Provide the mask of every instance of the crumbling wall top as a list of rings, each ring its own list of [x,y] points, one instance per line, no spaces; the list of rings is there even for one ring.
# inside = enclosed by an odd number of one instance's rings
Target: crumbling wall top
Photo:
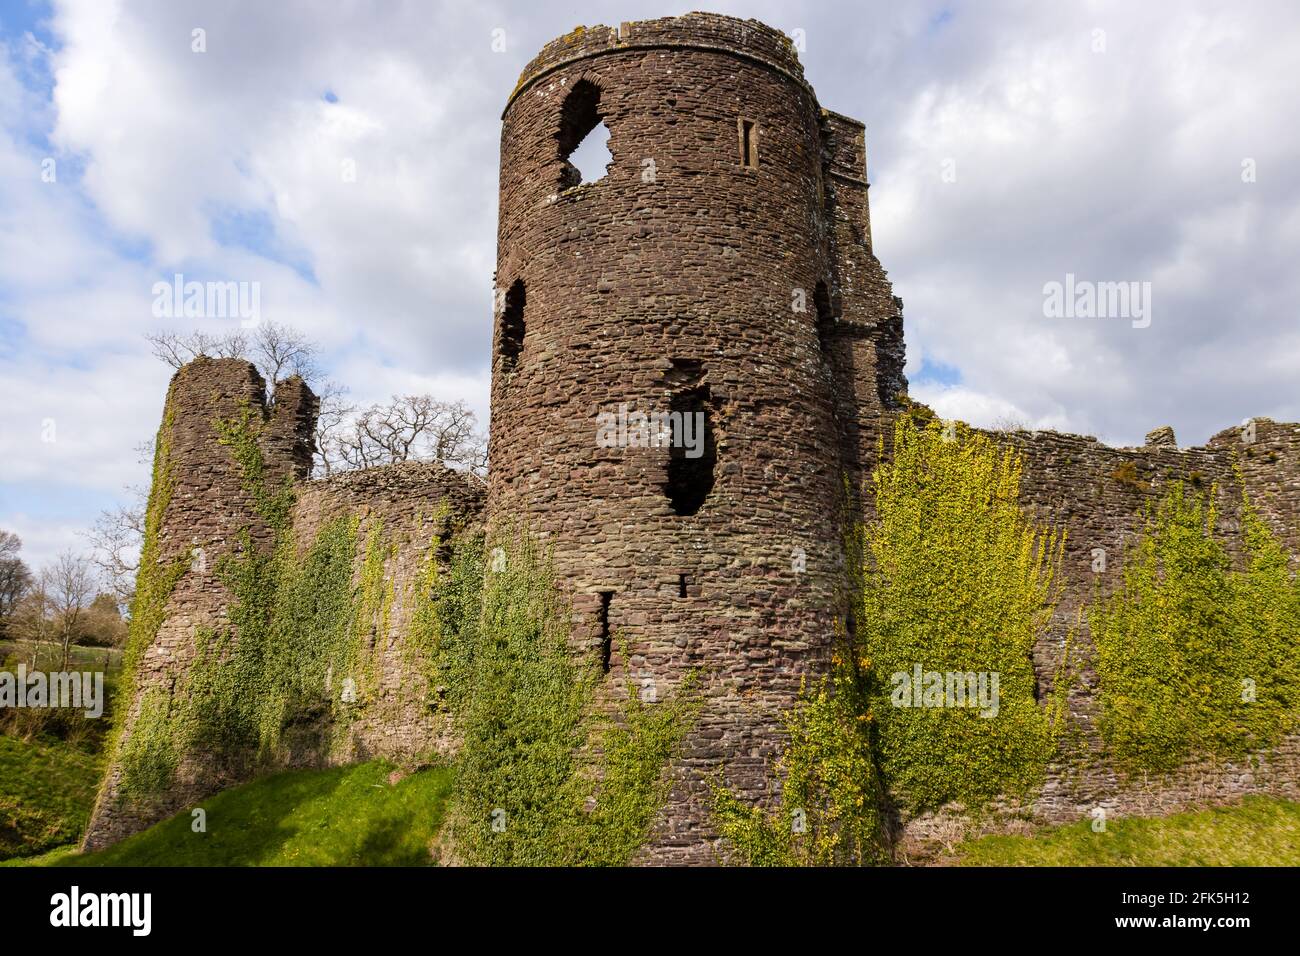
[[[540,52],[524,69],[506,104],[506,109],[533,82],[563,66],[592,56],[635,49],[671,48],[693,48],[727,53],[760,63],[785,74],[810,90],[792,40],[787,35],[756,20],[747,20],[711,13],[694,12],[680,16],[630,22],[614,27],[604,25],[580,26],[545,45]]]

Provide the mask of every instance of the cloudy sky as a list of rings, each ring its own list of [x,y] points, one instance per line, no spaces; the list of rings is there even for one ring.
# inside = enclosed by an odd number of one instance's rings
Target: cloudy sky
[[[260,283],[261,317],[298,326],[322,344],[329,374],[359,403],[411,391],[467,400],[486,420],[500,112],[521,68],[544,42],[574,27],[676,14],[698,7],[689,3],[183,2],[176,0],[0,0],[0,528],[18,531],[35,566],[67,546],[85,546],[79,533],[148,473],[132,449],[155,431],[170,370],[153,358],[141,335],[162,325],[221,333],[233,320],[155,319],[153,283],[172,276]],[[1300,420],[1300,184],[1294,72],[1300,60],[1300,6],[1287,2],[1054,3],[806,2],[715,2],[710,8],[804,33],[803,63],[823,105],[866,121],[875,247],[905,303],[911,392],[946,415],[986,425],[1011,420],[1137,444],[1151,427],[1171,423],[1185,445],[1254,414]],[[1044,284],[1077,280],[1150,282],[1150,320],[1046,316]],[[194,29],[203,29],[206,51],[195,52]]]

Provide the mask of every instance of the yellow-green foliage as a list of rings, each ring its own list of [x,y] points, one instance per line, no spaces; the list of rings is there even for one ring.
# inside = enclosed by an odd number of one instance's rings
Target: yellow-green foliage
[[[874,473],[875,520],[848,537],[846,551],[855,579],[854,633],[839,637],[830,675],[787,719],[789,741],[779,766],[784,775],[781,809],[772,813],[745,804],[723,789],[715,792],[714,815],[735,859],[753,865],[861,865],[885,858],[881,808],[891,804],[918,811],[956,801],[973,810],[1001,795],[1026,795],[1042,781],[1062,726],[1069,668],[1063,664],[1052,698],[1043,706],[1035,698],[1031,651],[1049,624],[1057,599],[1063,537],[1036,525],[1019,509],[1020,460],[964,426],[909,414],[896,422],[892,457]],[[978,707],[903,706],[896,674],[912,676],[918,664],[923,672],[998,674],[996,714],[982,717]]]
[[[384,540],[384,526],[382,520],[375,520],[368,530],[356,609],[352,617],[351,638],[347,646],[349,657],[339,662],[340,672],[356,681],[359,695],[378,693],[379,671],[378,659],[382,654],[388,629],[389,615],[394,594],[392,586],[386,576],[386,564],[395,551],[392,543]]]
[[[478,529],[455,527],[448,531],[450,547],[439,557],[441,539],[432,543],[417,584],[420,593],[413,605],[408,637],[410,648],[426,665],[431,709],[449,713],[463,712],[470,679],[471,653],[478,631],[484,576],[484,536]],[[432,517],[436,526],[444,512],[443,507]]]
[[[172,691],[154,688],[147,692],[120,759],[123,794],[138,801],[166,787],[186,754],[201,755],[210,768],[239,775],[276,760],[283,727],[343,723],[353,714],[355,705],[341,701],[342,681],[350,676],[360,688],[373,687],[376,670],[367,652],[373,628],[386,626],[392,588],[385,583],[384,562],[390,551],[381,520],[370,525],[360,588],[353,592],[352,569],[357,553],[357,518],[345,516],[326,523],[303,556],[295,551],[289,525],[294,492],[289,481],[269,488],[259,442],[261,424],[247,407],[235,419],[213,422],[220,443],[230,448],[251,499],[277,535],[270,553],[259,550],[246,528],[231,551],[217,562],[214,572],[231,593],[228,628],[200,628],[195,634],[195,657]],[[157,545],[157,524],[147,528],[145,554]],[[155,481],[155,497],[170,487],[165,480]]]
[[[772,812],[745,803],[723,788],[714,790],[714,814],[733,860],[753,866],[818,866],[871,864],[885,859],[881,833],[881,790],[871,742],[872,727],[861,673],[853,662],[837,657],[831,678],[803,699],[801,706],[787,716],[788,743],[777,769],[785,776],[780,809]]]
[[[157,776],[170,777],[175,765],[175,757],[163,732],[166,710],[165,701],[145,699],[135,722],[130,721],[131,703],[135,694],[137,673],[144,653],[153,642],[163,621],[168,599],[190,562],[182,558],[164,562],[160,553],[160,535],[163,519],[171,500],[175,480],[171,455],[171,438],[175,411],[170,393],[156,438],[151,487],[146,507],[144,536],[132,603],[118,699],[126,704],[115,707],[113,735],[108,751],[121,754],[126,789],[137,774],[126,771],[139,765],[144,771],[143,776],[149,778],[148,767],[161,768]],[[123,746],[123,732],[130,722],[132,733]]]
[[[1242,498],[1242,567],[1235,571],[1225,547],[1215,535],[1217,520],[1213,490],[1205,497],[1177,484],[1148,513],[1145,532],[1125,557],[1122,587],[1091,614],[1102,705],[1101,728],[1105,740],[1122,766],[1132,770],[1169,771],[1193,756],[1233,757],[1274,743],[1300,721],[1300,583],[1288,570],[1288,557],[1248,501]]]
[[[692,719],[694,704],[688,687],[681,687],[669,701],[643,705],[632,692],[614,715],[597,707],[596,691],[602,675],[594,660],[574,658],[569,649],[570,612],[556,590],[548,558],[538,551],[526,531],[505,539],[482,571],[481,615],[461,618],[463,630],[444,646],[449,659],[441,672],[464,683],[448,695],[459,705],[458,721],[463,737],[453,801],[453,831],[457,855],[466,863],[486,865],[625,865],[644,841],[654,815],[666,797],[665,769]]]
[[[1036,699],[1031,651],[1049,624],[1059,593],[1058,576],[1064,540],[1058,532],[1036,526],[1018,506],[1021,459],[977,433],[938,420],[920,428],[906,415],[897,421],[891,459],[879,465],[874,475],[876,520],[865,529],[862,598],[857,615],[859,652],[871,672],[870,708],[878,727],[878,759],[885,785],[898,803],[917,810],[957,801],[973,809],[1001,794],[1026,794],[1042,781],[1061,721],[1052,704],[1041,706]],[[898,674],[912,674],[919,663],[923,672],[997,673],[999,698],[995,717],[985,717],[974,707],[900,706]]]

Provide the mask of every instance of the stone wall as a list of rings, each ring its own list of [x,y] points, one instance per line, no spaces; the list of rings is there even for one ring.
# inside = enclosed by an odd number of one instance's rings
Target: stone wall
[[[245,530],[252,547],[266,554],[275,546],[276,533],[262,514],[229,447],[220,443],[217,422],[237,420],[246,413],[263,426],[262,452],[269,484],[304,478],[311,459],[317,399],[297,378],[280,383],[274,408],[267,407],[264,381],[250,362],[202,357],[181,368],[172,379],[158,436],[151,508],[165,503],[154,537],[156,573],[165,577],[173,567],[180,573],[172,588],[162,596],[161,625],[139,650],[130,700],[118,703],[128,708],[117,746],[132,736],[145,696],[152,693],[165,693],[169,708],[178,684],[193,665],[198,631],[229,629],[228,611],[233,597],[216,572],[222,558],[239,551]],[[205,754],[190,754],[181,762],[172,786],[146,800],[127,799],[121,791],[121,764],[114,753],[84,840],[88,849],[107,845],[243,778],[247,768],[240,763],[215,761]],[[150,611],[137,600],[132,616],[143,621]]]
[[[486,489],[478,477],[431,462],[412,462],[345,473],[301,485],[294,510],[293,537],[296,554],[304,556],[324,525],[335,518],[356,520],[358,545],[352,569],[353,591],[360,589],[369,546],[378,547],[384,555],[383,586],[388,597],[383,607],[368,614],[365,655],[378,662],[375,686],[362,685],[346,728],[312,727],[295,742],[290,760],[296,764],[347,763],[383,757],[407,767],[424,763],[435,755],[447,755],[453,745],[444,708],[439,703],[439,688],[430,687],[423,658],[408,642],[413,611],[429,595],[421,593],[429,560],[440,561],[439,550],[463,527],[478,521]]]
[[[1022,503],[1033,510],[1040,521],[1065,530],[1064,589],[1053,627],[1035,649],[1035,668],[1042,696],[1050,693],[1069,629],[1079,623],[1079,610],[1112,594],[1122,582],[1124,555],[1143,529],[1145,510],[1167,492],[1173,480],[1214,495],[1223,540],[1236,557],[1243,487],[1290,554],[1300,556],[1300,425],[1262,419],[1217,433],[1204,447],[1178,448],[1171,429],[1155,429],[1143,448],[1114,448],[1087,437],[1049,432],[990,433],[1013,446],[1023,455]],[[1121,775],[1105,756],[1097,727],[1097,676],[1090,663],[1094,647],[1085,616],[1075,638],[1082,671],[1069,699],[1071,728],[1058,763],[1051,767],[1045,788],[1028,807],[1008,807],[977,824],[947,812],[908,821],[901,848],[906,858],[926,859],[973,828],[983,832],[1004,832],[1089,818],[1098,807],[1111,816],[1159,814],[1236,799],[1248,793],[1263,792],[1296,797],[1300,792],[1300,736],[1289,737],[1273,750],[1239,763],[1216,765],[1195,761],[1170,777],[1133,779]]]
[[[429,567],[451,535],[478,522],[484,496],[481,479],[431,463],[411,463],[342,474],[326,480],[308,481],[317,400],[302,382],[294,378],[277,384],[273,406],[267,402],[263,380],[249,362],[201,358],[183,367],[173,379],[159,436],[159,463],[153,494],[165,507],[152,534],[159,570],[175,569],[179,576],[162,595],[161,622],[155,635],[133,633],[133,641],[142,641],[128,692],[126,717],[84,842],[88,849],[103,847],[257,773],[283,766],[318,766],[384,757],[409,767],[450,749],[445,720],[418,653],[409,644],[411,614]],[[219,571],[224,558],[240,554],[244,539],[266,559],[288,538],[294,561],[302,562],[325,525],[336,518],[353,523],[357,544],[351,567],[352,614],[366,614],[358,628],[365,660],[375,664],[374,682],[358,681],[354,700],[337,723],[325,717],[283,726],[276,753],[239,752],[221,757],[201,745],[183,754],[171,785],[143,797],[124,793],[122,754],[135,733],[144,701],[163,693],[170,721],[194,666],[200,632],[239,636],[230,611],[237,601]],[[258,432],[266,488],[293,487],[293,503],[287,529],[272,528],[230,446],[220,441],[218,422],[236,420],[247,413]],[[382,602],[374,608],[355,610],[369,547],[382,549]],[[330,675],[321,697],[339,699],[347,674]],[[149,609],[138,601],[132,615],[145,622]]]

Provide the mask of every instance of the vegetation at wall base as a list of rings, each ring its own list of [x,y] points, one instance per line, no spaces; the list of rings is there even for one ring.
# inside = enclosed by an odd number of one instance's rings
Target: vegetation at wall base
[[[463,632],[449,640],[445,673],[465,683],[450,696],[461,704],[457,726],[462,738],[450,826],[456,862],[480,865],[621,865],[630,862],[668,794],[667,768],[694,717],[696,701],[689,679],[665,700],[646,704],[630,686],[625,698],[604,699],[599,692],[603,674],[591,655],[575,657],[569,645],[571,613],[556,588],[548,557],[523,528],[504,531],[483,564],[481,614],[462,618]]]

